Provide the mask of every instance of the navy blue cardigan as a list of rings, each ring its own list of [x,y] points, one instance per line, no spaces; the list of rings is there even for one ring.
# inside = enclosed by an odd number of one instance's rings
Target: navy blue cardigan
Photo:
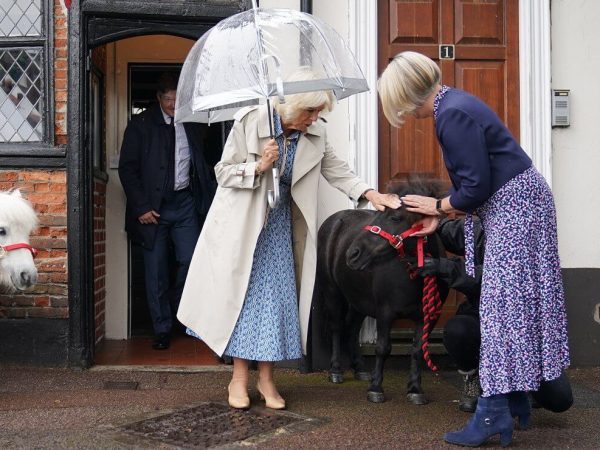
[[[450,89],[442,98],[438,107],[436,119],[436,133],[443,152],[443,158],[453,186],[450,192],[450,203],[454,208],[468,213],[472,212],[487,200],[507,182],[530,167],[532,162],[494,111],[478,98],[459,89]]]

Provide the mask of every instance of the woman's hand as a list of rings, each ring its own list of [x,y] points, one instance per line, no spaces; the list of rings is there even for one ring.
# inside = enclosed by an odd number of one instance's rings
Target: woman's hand
[[[261,172],[265,172],[272,167],[274,162],[278,160],[279,156],[279,147],[275,139],[271,139],[263,148],[262,156],[259,162],[259,168]]]
[[[410,235],[416,237],[429,235],[434,233],[438,226],[440,219],[440,214],[436,209],[437,198],[417,195],[406,195],[401,199],[407,211],[425,215],[425,217],[416,223],[418,224],[422,224],[423,228],[419,231]]]
[[[401,199],[407,211],[411,212],[418,213],[429,216],[438,216],[439,214],[436,209],[436,205],[437,199],[432,197],[428,197],[419,195],[405,195]]]
[[[402,202],[398,196],[394,194],[383,194],[375,190],[370,190],[365,193],[364,196],[377,210],[382,211],[387,207],[389,208],[396,209],[402,206]]]
[[[423,225],[423,228],[419,231],[412,234],[409,236],[414,237],[425,236],[433,234],[436,230],[439,224],[440,219],[439,216],[427,216],[415,223]]]

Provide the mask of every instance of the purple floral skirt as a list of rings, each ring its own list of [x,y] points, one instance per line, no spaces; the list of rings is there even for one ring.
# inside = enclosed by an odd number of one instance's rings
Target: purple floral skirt
[[[540,381],[558,379],[562,370],[570,364],[569,355],[565,304],[557,241],[556,213],[551,191],[545,180],[535,168],[531,167],[508,182],[477,210],[483,226],[486,239],[480,308],[481,329],[480,378],[484,396],[519,391],[538,391]]]

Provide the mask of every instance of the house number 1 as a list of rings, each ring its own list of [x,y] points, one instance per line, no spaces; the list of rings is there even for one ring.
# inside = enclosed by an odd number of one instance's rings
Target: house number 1
[[[439,59],[447,59],[452,60],[455,58],[454,49],[455,51],[454,45],[440,45],[439,48]]]

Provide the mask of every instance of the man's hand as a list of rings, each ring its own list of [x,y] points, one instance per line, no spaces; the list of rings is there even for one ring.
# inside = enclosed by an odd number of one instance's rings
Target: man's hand
[[[153,210],[150,211],[138,217],[138,221],[142,224],[158,224],[158,220],[157,220],[160,216],[160,214]]]
[[[443,258],[425,257],[421,268],[417,266],[417,257],[406,257],[405,259],[408,264],[409,269],[424,277],[427,276],[435,276],[440,278],[450,285],[453,285],[460,276],[461,272],[460,268],[464,266],[460,258]]]
[[[431,275],[435,276],[439,275],[440,271],[440,258],[426,257],[424,259],[423,266],[418,268],[417,263],[417,259],[413,257],[406,258],[409,265],[409,269],[414,271],[423,276],[427,276]]]
[[[375,190],[369,190],[363,195],[377,210],[382,211],[387,207],[389,208],[396,209],[402,206],[402,202],[398,196],[394,194],[383,194]]]

